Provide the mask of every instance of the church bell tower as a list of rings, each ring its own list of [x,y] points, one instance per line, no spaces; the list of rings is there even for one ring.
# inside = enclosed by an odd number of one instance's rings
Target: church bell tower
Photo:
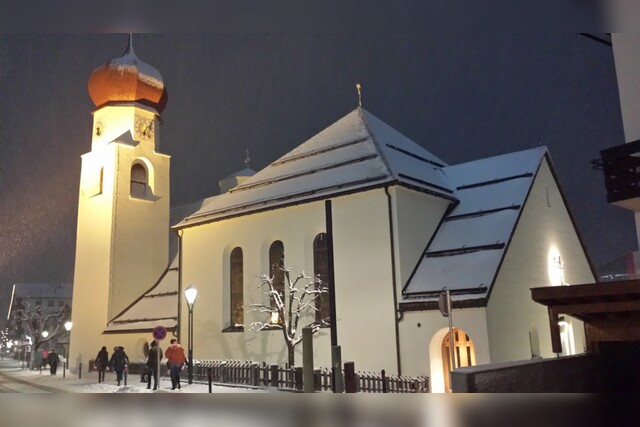
[[[168,254],[170,195],[170,156],[159,152],[160,114],[166,104],[167,95],[161,75],[156,69],[140,60],[135,54],[130,37],[128,46],[123,56],[112,60],[94,70],[88,82],[88,90],[94,105],[91,150],[82,156],[79,197],[72,313],[73,326],[69,353],[71,365],[78,362],[88,362],[106,342],[103,333],[108,322],[125,309],[153,285],[168,264]]]

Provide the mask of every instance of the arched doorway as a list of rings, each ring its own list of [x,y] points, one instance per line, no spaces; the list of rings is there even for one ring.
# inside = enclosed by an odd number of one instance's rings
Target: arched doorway
[[[447,333],[443,338],[441,347],[443,366],[443,372],[448,373],[452,370],[451,363],[451,335],[453,335],[454,344],[453,349],[454,364],[453,369],[461,367],[472,366],[476,365],[476,359],[474,346],[472,341],[464,330],[457,328],[453,328],[453,334]],[[445,392],[451,392],[450,375],[444,374]]]

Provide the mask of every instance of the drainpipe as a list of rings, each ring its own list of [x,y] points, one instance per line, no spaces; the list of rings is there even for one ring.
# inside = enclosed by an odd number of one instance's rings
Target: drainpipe
[[[402,375],[401,366],[400,341],[399,340],[399,319],[398,314],[402,317],[403,313],[398,310],[397,284],[396,279],[396,267],[395,256],[394,235],[392,203],[391,196],[389,192],[389,187],[385,185],[385,194],[387,195],[390,241],[391,264],[392,272],[393,301],[394,305],[395,339],[396,337],[396,351],[398,375]]]
[[[177,230],[177,233],[179,241],[178,247],[179,252],[178,279],[178,302],[177,327],[174,333],[179,343],[181,341],[180,337],[181,333],[181,322],[182,304],[181,304],[183,292],[182,289],[183,261],[183,242],[182,238],[183,234],[183,230]]]

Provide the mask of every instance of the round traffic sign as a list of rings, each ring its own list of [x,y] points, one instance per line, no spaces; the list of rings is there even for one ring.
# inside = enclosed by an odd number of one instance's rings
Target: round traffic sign
[[[162,326],[156,326],[153,330],[153,338],[158,341],[159,341],[163,340],[166,336],[166,329]]]

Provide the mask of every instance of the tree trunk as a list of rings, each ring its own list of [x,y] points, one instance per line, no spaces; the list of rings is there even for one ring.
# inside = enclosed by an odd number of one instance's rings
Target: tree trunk
[[[294,364],[295,354],[295,347],[289,344],[287,344],[288,350],[288,362],[289,368],[293,368]]]

